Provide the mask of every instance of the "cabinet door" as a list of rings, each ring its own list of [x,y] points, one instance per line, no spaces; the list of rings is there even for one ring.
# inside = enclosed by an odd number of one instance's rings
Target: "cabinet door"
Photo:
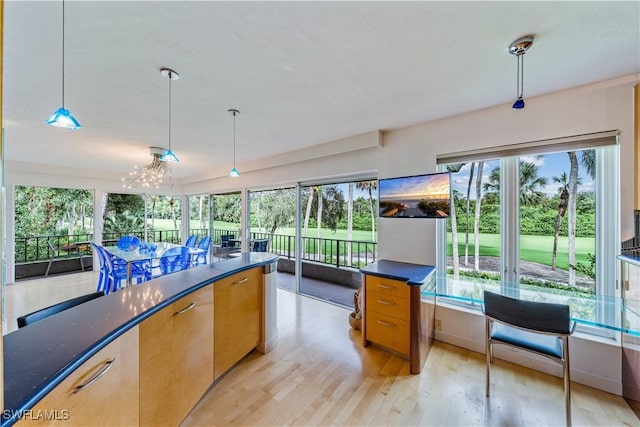
[[[262,303],[262,275],[259,267],[227,277],[214,284],[214,363],[216,379],[230,368],[259,344],[261,339]]]
[[[197,402],[213,381],[213,291],[210,285],[183,298],[140,323],[140,424],[144,426],[166,425],[171,426],[178,425]]]
[[[15,425],[21,426],[32,425],[47,426],[137,426],[139,421],[138,366],[138,327],[134,327],[101,350],[82,365],[46,396],[30,411],[30,419],[23,419]]]

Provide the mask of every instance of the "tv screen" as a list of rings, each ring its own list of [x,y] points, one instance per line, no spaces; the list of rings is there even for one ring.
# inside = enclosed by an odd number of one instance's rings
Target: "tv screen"
[[[380,179],[378,183],[379,193],[379,217],[408,218],[446,218],[450,215],[451,191],[451,179],[450,172],[438,173],[403,177]]]

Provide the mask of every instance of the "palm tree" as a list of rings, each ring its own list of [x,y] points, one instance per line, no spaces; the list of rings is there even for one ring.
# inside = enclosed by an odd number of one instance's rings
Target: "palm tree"
[[[452,250],[453,272],[454,279],[459,279],[459,272],[460,268],[459,261],[458,238],[457,233],[457,219],[455,207],[455,194],[451,204],[450,211],[450,215],[452,238]],[[447,165],[447,169],[449,172],[456,173],[460,171],[464,163],[453,164]]]
[[[558,206],[558,211],[556,217],[554,228],[554,239],[552,255],[552,270],[556,271],[557,263],[557,247],[559,236],[561,222],[565,215],[568,207],[569,192],[568,189],[568,178],[566,172],[563,172],[559,177],[555,176],[551,179],[556,183],[562,184],[561,185],[558,190],[560,200]],[[579,186],[582,180],[578,177],[578,184]]]
[[[372,192],[377,190],[377,180],[370,180],[368,181],[360,181],[356,183],[356,188],[359,190],[364,191],[364,190],[368,191],[369,196],[369,200],[371,220],[371,241],[374,242],[376,241],[375,228],[375,216],[373,202],[373,197]]]
[[[479,232],[480,214],[482,191],[482,175],[483,171],[484,161],[478,161],[478,167],[476,181],[476,197],[475,210],[474,233],[474,244],[475,248],[474,255],[474,268],[477,272],[479,269]]]
[[[521,160],[519,163],[520,205],[534,205],[538,204],[544,199],[545,195],[539,188],[544,188],[548,180],[544,177],[539,177],[538,174],[539,167],[533,163]],[[483,185],[484,190],[493,197],[498,195],[500,191],[500,167],[498,166],[492,170],[488,178],[488,182]]]
[[[575,243],[576,233],[576,216],[577,192],[579,180],[578,173],[578,159],[575,151],[569,151],[568,154],[570,161],[570,171],[567,189],[569,193],[568,204],[568,239],[569,261],[569,285],[575,286],[576,273],[575,269],[576,265]],[[595,179],[595,150],[587,150],[581,152],[581,162],[592,179]]]
[[[466,267],[468,264],[469,234],[470,210],[470,193],[474,175],[475,162],[471,162],[470,171],[467,188],[466,199],[466,221],[467,219],[465,234],[465,255],[464,262]]]

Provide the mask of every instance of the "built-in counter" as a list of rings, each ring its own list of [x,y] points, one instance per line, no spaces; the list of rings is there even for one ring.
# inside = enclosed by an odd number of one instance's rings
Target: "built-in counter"
[[[119,356],[104,356],[84,379],[77,380],[84,385],[100,376],[115,378],[117,388],[120,381],[128,381],[135,377],[135,384],[121,383],[121,389],[101,393],[104,400],[93,405],[89,402],[82,405],[101,407],[116,413],[111,396],[126,395],[131,404],[135,403],[135,408],[120,408],[137,416],[128,418],[127,425],[138,425],[138,413],[145,410],[142,406],[138,407],[138,373],[137,362],[139,357],[154,359],[153,350],[157,342],[145,346],[146,341],[163,332],[157,320],[162,313],[167,312],[167,328],[172,327],[181,339],[185,339],[197,329],[205,341],[188,343],[195,348],[204,349],[203,360],[214,356],[213,339],[213,309],[216,286],[232,287],[235,296],[245,299],[246,316],[256,325],[247,325],[255,336],[242,348],[226,348],[227,344],[219,344],[221,353],[216,356],[223,359],[226,370],[254,347],[266,352],[273,347],[276,335],[274,331],[265,331],[265,326],[275,326],[275,300],[275,284],[266,279],[279,257],[268,253],[243,253],[238,258],[209,264],[164,276],[137,286],[130,287],[72,308],[4,336],[4,387],[5,403],[1,426],[10,426],[21,418],[21,424],[31,417],[41,414],[63,424],[66,417],[70,424],[77,424],[82,418],[65,406],[60,410],[45,407],[50,413],[31,413],[38,403],[49,397],[66,381],[70,381],[78,368],[87,366],[107,348],[118,352]],[[98,388],[102,379],[86,386],[87,391]],[[175,363],[188,362],[178,355],[171,360]],[[67,395],[82,396],[74,387]],[[143,391],[145,379],[141,373],[139,387]],[[100,422],[100,415],[90,414],[91,419]],[[203,384],[200,389],[205,392],[211,383]],[[117,365],[128,367],[119,371]],[[212,382],[215,374],[212,370],[210,377]],[[188,316],[201,316],[190,320]],[[41,418],[39,425],[46,425]],[[216,316],[215,322],[223,321]]]
[[[419,374],[434,340],[435,304],[435,293],[431,293],[423,305],[422,291],[434,286],[433,280],[435,268],[431,266],[384,260],[380,260],[360,270],[363,275],[362,297],[363,309],[362,340],[365,347],[373,343],[409,359],[411,374]]]

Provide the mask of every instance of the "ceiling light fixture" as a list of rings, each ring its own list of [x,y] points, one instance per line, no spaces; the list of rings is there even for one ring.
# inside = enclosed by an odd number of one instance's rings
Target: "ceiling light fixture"
[[[156,147],[150,147],[150,153],[153,159],[151,163],[142,167],[134,166],[134,170],[126,177],[122,179],[124,188],[130,189],[135,188],[139,185],[146,188],[153,187],[154,186],[157,190],[167,177],[171,178],[171,166],[169,162],[163,161],[161,160],[161,156],[168,151],[164,148]]]
[[[58,108],[44,123],[48,125],[65,128],[71,130],[81,129],[81,126],[77,120],[65,106],[65,85],[64,87],[65,79],[65,5],[64,0],[62,2],[62,107]]]
[[[228,109],[228,113],[233,115],[233,167],[229,174],[230,177],[239,177],[240,173],[236,166],[236,115],[240,114],[239,110],[233,109]]]
[[[176,163],[180,161],[171,149],[171,90],[171,81],[179,79],[179,75],[174,71],[165,67],[160,70],[163,76],[168,78],[169,82],[169,109],[168,136],[168,150],[161,156],[160,160],[164,162],[172,162]]]
[[[533,35],[527,35],[512,42],[509,46],[509,53],[516,56],[517,60],[517,98],[512,107],[514,109],[523,109],[525,105],[523,97],[523,57],[527,50],[532,46],[534,39]]]

